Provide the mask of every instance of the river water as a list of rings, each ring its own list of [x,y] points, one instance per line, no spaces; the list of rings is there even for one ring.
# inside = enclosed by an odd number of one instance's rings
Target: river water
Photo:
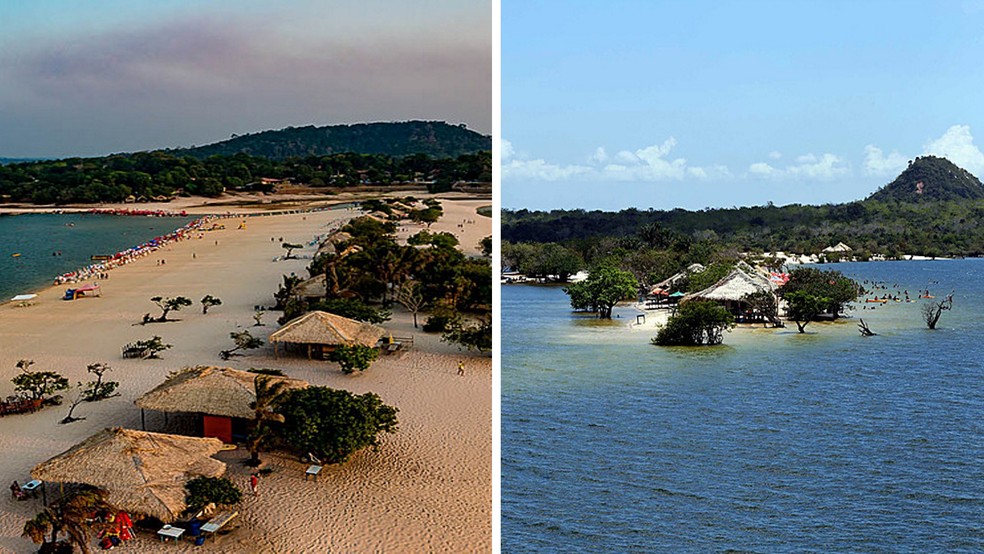
[[[621,319],[604,323],[572,313],[560,287],[504,286],[502,292],[502,552],[984,552],[984,340],[984,260],[942,261],[839,264],[833,267],[858,280],[877,280],[913,292],[926,288],[941,297],[955,289],[953,311],[944,313],[936,331],[927,330],[918,303],[860,304],[850,320],[809,324],[806,336],[795,330],[738,329],[726,335],[724,346],[691,349],[654,347],[647,342],[654,332],[628,328],[637,311],[620,307]],[[861,338],[855,325],[861,316],[879,336]]]
[[[173,231],[191,221],[195,217],[167,217],[121,216],[98,214],[27,214],[0,216],[0,303],[14,295],[34,290],[50,284],[56,276],[91,264],[90,255],[111,255]]]

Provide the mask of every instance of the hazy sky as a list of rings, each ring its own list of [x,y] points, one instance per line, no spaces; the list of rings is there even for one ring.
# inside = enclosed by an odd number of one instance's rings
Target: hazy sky
[[[503,206],[507,208],[696,208],[744,205],[839,202],[861,199],[893,179],[912,157],[929,153],[944,155],[981,178],[984,171],[984,1],[907,1],[627,1],[583,2],[502,0],[502,52]]]
[[[207,1],[5,0],[0,5],[0,157],[88,155],[208,143],[249,132],[293,126],[417,119],[443,120],[487,134],[491,132],[491,0],[359,0]]]

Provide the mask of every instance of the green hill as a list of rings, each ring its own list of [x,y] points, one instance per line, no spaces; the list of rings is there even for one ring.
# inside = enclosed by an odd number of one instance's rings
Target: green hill
[[[342,153],[377,154],[399,157],[421,154],[437,158],[456,158],[462,155],[491,150],[491,137],[470,130],[461,125],[457,126],[437,121],[407,121],[325,126],[288,127],[280,130],[271,130],[243,135],[209,145],[168,151],[177,156],[189,155],[201,159],[216,155],[230,156],[241,153],[277,160],[295,157],[323,156]]]
[[[984,185],[973,175],[944,158],[932,156],[924,156],[911,161],[908,166],[895,180],[871,195],[867,200],[873,201],[915,203],[968,200],[976,200],[984,198]]]

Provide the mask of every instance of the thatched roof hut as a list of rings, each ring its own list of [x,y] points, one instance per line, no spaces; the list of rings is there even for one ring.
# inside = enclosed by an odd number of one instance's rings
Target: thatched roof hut
[[[136,400],[135,404],[142,409],[151,409],[156,411],[198,413],[236,418],[252,419],[255,415],[250,403],[255,401],[255,380],[259,374],[223,367],[200,366],[185,369],[173,374],[162,383]],[[303,388],[309,386],[306,381],[278,376],[270,376],[270,379],[287,382],[289,388]]]
[[[651,295],[657,295],[659,291],[669,291],[679,282],[687,278],[694,273],[699,273],[705,270],[704,266],[698,263],[695,263],[690,265],[684,270],[652,286],[650,292]]]
[[[321,244],[317,252],[317,255],[328,253],[334,254],[338,252],[340,244],[347,242],[353,238],[351,234],[343,231],[337,231],[328,236]]]
[[[739,262],[738,266],[723,278],[713,285],[703,290],[688,295],[681,299],[681,303],[697,299],[714,301],[722,303],[729,311],[741,318],[750,317],[754,318],[759,316],[749,313],[749,307],[744,300],[746,295],[762,292],[774,293],[776,284],[747,264]]]
[[[305,299],[314,298],[324,298],[327,293],[327,283],[325,273],[319,275],[295,285],[290,293],[296,297]]]
[[[225,473],[226,464],[210,457],[222,448],[222,442],[216,439],[188,437],[115,428],[107,428],[34,468],[31,473],[33,478],[51,482],[68,483],[81,483],[108,491],[107,501],[116,508],[157,518],[165,522],[175,521],[186,508],[184,486],[190,480],[198,476],[219,477]]]
[[[280,329],[270,335],[269,339],[275,346],[275,354],[280,343],[302,344],[311,346],[330,347],[341,345],[351,346],[359,344],[366,346],[375,346],[380,338],[384,336],[387,332],[384,328],[374,325],[350,319],[331,313],[320,311],[312,311],[287,323]]]

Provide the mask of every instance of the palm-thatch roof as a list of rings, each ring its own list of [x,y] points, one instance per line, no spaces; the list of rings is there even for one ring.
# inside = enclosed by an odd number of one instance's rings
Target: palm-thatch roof
[[[210,457],[223,447],[219,439],[189,437],[116,428],[107,428],[34,468],[31,473],[33,478],[51,482],[86,484],[108,491],[107,501],[116,508],[157,518],[167,523],[178,518],[185,509],[185,483],[198,476],[219,477],[225,473],[226,464]]]
[[[280,329],[270,335],[269,340],[273,342],[280,342],[300,344],[335,345],[343,345],[350,346],[358,344],[369,346],[375,346],[380,338],[386,334],[386,330],[378,326],[350,319],[331,313],[320,311],[312,311],[287,323]]]
[[[292,288],[291,292],[294,296],[302,298],[314,298],[318,297],[322,298],[326,296],[327,292],[326,274],[321,274],[312,278],[297,284]]]
[[[352,239],[352,235],[343,231],[337,231],[328,236],[321,244],[316,254],[332,253],[330,254],[337,253],[339,245]]]
[[[251,405],[255,400],[255,380],[259,374],[223,367],[201,366],[185,369],[173,374],[162,383],[136,400],[135,404],[140,408],[166,412],[183,412],[252,419],[255,415]],[[303,388],[309,385],[305,381],[278,376],[270,376],[270,380],[285,381],[289,388]]]
[[[730,273],[713,285],[701,291],[693,293],[684,298],[684,302],[695,298],[720,301],[741,301],[746,295],[764,291],[773,292],[774,286],[767,278],[754,271],[750,273],[737,266]]]
[[[680,281],[688,277],[694,273],[699,273],[705,270],[704,266],[698,263],[695,263],[690,265],[684,270],[652,286],[650,294],[657,294],[657,291],[662,290],[664,291],[672,288]]]

